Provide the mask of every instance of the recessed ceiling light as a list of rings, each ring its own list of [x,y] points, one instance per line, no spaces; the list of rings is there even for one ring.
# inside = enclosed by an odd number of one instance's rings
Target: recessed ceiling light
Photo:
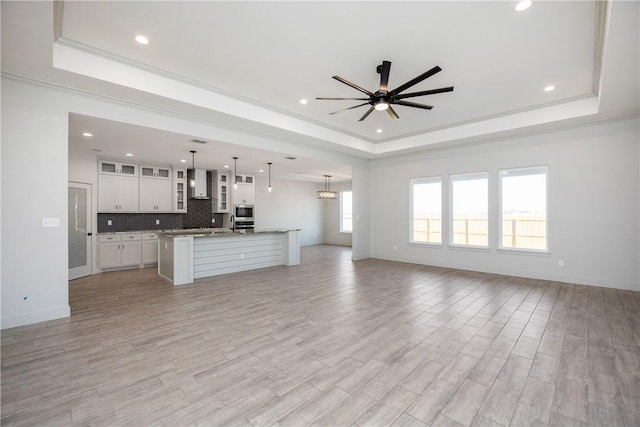
[[[125,155],[128,157],[133,157],[133,154],[131,153],[126,153]]]
[[[377,128],[376,133],[381,133],[384,131],[382,129],[378,129]]]
[[[528,0],[523,0],[519,2],[518,2],[516,6],[515,5],[515,10],[519,12],[527,9],[532,5],[532,1]]]
[[[307,104],[308,102],[308,100],[303,98],[304,99],[300,99],[299,103],[303,105]]]
[[[148,38],[143,35],[139,35],[135,36],[136,43],[137,42],[143,45],[148,45],[149,43],[149,42]]]
[[[555,86],[551,85],[549,85],[544,88],[545,93],[546,92],[550,92],[554,90],[555,90]]]
[[[265,171],[262,169],[260,169],[259,172],[262,173]]]
[[[180,162],[182,163],[186,163],[186,160],[185,159],[181,159]]]
[[[92,137],[93,135],[93,134],[88,132],[84,132],[82,135],[86,137]]]
[[[229,168],[229,165],[224,165],[224,168]]]

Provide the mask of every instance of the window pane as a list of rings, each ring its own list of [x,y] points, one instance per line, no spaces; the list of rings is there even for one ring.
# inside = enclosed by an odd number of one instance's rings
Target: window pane
[[[547,171],[546,167],[536,167],[534,168],[511,169],[500,171],[501,187],[501,228],[502,232],[501,241],[501,248],[547,250]]]
[[[441,202],[442,198],[441,191],[441,177],[417,179],[412,180],[412,220],[411,241],[423,243],[441,243],[442,239]]]
[[[341,210],[340,231],[352,233],[352,192],[350,191],[340,192]]]
[[[481,246],[488,247],[488,173],[479,173],[459,175],[452,175],[452,243],[456,245]]]

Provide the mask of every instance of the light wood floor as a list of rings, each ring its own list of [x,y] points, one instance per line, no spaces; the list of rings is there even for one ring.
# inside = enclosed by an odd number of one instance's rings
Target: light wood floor
[[[394,426],[507,426],[640,425],[640,293],[452,270],[377,260],[350,261],[350,249],[333,246],[304,247],[300,267],[278,267],[199,280],[195,284],[176,288],[157,278],[155,268],[102,274],[70,282],[71,318],[2,331],[2,425],[189,425]]]

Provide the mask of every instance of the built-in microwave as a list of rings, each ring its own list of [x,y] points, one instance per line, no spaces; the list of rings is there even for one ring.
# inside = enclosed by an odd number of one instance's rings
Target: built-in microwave
[[[236,221],[240,220],[241,221],[245,220],[248,221],[253,221],[254,217],[254,205],[246,205],[236,204],[235,207],[235,212],[234,216]]]

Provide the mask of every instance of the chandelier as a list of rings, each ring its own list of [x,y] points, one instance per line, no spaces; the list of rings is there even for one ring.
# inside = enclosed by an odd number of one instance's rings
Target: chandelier
[[[324,190],[318,190],[317,193],[317,199],[336,199],[337,197],[337,192],[333,191],[330,190],[330,180],[331,176],[329,175],[324,175]]]

